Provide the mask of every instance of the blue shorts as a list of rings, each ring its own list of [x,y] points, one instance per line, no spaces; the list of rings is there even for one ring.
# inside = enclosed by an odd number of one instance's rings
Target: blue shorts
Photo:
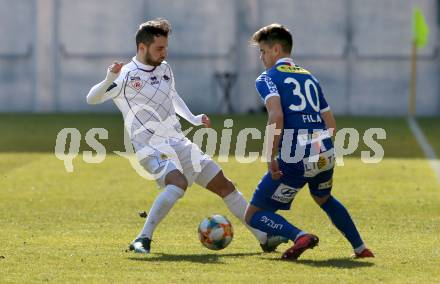
[[[308,184],[310,193],[315,196],[322,197],[330,194],[332,187],[333,168],[322,172],[313,177],[304,177],[304,171],[292,169],[281,169],[283,172],[283,177],[278,180],[273,180],[269,172],[266,173],[261,180],[250,202],[253,205],[262,209],[272,211],[274,212],[278,210],[289,210],[292,202],[297,194],[305,184]]]

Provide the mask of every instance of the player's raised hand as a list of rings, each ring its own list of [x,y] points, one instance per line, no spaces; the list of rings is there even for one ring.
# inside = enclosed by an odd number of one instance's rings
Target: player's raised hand
[[[273,180],[277,180],[281,178],[283,174],[281,170],[279,168],[278,160],[274,159],[268,164],[269,170],[269,171]]]
[[[124,64],[123,62],[116,62],[116,60],[113,64],[108,67],[109,71],[113,73],[118,74],[121,70]]]
[[[209,128],[211,128],[211,122],[208,116],[204,114],[202,116],[202,125],[203,123],[204,127]]]

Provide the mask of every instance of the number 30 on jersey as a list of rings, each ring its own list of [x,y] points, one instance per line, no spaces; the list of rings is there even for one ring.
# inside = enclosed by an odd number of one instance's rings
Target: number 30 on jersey
[[[311,79],[307,79],[304,83],[304,87],[303,89],[305,92],[305,97],[301,89],[301,85],[296,79],[291,77],[287,77],[284,81],[284,83],[289,84],[293,84],[294,86],[293,91],[293,95],[298,97],[300,100],[300,105],[291,104],[289,107],[290,110],[295,111],[302,111],[306,108],[307,103],[312,107],[315,112],[320,112],[320,104],[318,92],[318,89],[315,83]],[[312,89],[314,94],[314,98],[312,98]]]

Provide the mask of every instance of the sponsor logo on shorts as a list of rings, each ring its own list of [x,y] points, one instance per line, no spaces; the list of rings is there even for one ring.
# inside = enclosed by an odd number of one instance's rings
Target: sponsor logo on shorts
[[[284,184],[280,184],[277,189],[271,197],[272,199],[282,203],[290,203],[294,198],[300,189],[298,189],[288,186]]]
[[[327,159],[325,157],[321,156],[320,156],[317,163],[317,166],[319,170],[323,169],[327,164]]]
[[[321,182],[318,186],[318,190],[322,190],[327,189],[332,187],[332,185],[333,179],[330,179],[329,181],[322,183]]]

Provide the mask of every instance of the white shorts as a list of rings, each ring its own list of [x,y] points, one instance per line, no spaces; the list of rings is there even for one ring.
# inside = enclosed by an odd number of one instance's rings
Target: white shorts
[[[189,187],[194,183],[206,188],[208,184],[221,170],[218,164],[212,160],[210,156],[203,153],[198,146],[190,141],[190,140],[186,138],[176,143],[159,145],[148,156],[140,161],[140,165],[151,174],[154,175],[157,183],[161,188],[165,188],[165,178],[168,173],[174,170],[178,170],[186,177]]]

